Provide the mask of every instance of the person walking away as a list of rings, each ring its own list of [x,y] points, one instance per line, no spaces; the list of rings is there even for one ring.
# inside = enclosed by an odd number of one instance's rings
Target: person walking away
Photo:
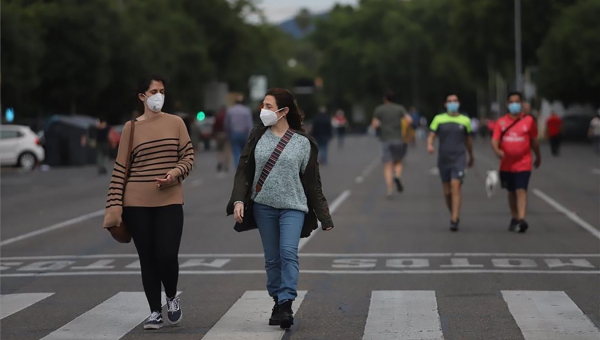
[[[404,188],[401,179],[403,167],[402,161],[405,155],[406,150],[402,138],[403,121],[408,125],[412,124],[412,119],[407,113],[405,108],[401,105],[394,103],[395,94],[389,90],[383,97],[383,104],[379,105],[375,110],[373,119],[371,124],[374,129],[379,131],[379,135],[382,145],[382,159],[384,166],[384,177],[386,182],[388,198],[392,196],[394,183],[398,192],[402,192]]]
[[[325,165],[328,163],[328,149],[329,143],[333,135],[332,121],[326,111],[326,108],[322,107],[319,111],[313,122],[312,131],[312,135],[315,139],[318,145],[319,152],[318,155],[318,159],[320,164]]]
[[[215,116],[215,121],[213,125],[213,130],[212,132],[216,142],[217,152],[217,172],[219,173],[223,172],[227,173],[229,169],[229,162],[230,144],[229,139],[225,130],[225,121],[227,112],[226,108],[222,108]]]
[[[244,98],[241,94],[236,97],[236,103],[227,110],[225,121],[225,130],[228,134],[231,145],[234,163],[234,167],[237,168],[240,156],[243,148],[253,127],[253,122],[251,109],[243,104]]]
[[[588,134],[590,138],[592,138],[594,145],[594,149],[596,153],[596,154],[600,155],[600,109],[598,109],[596,117],[593,118],[590,122],[590,124]]]
[[[462,195],[461,190],[466,168],[472,168],[474,160],[472,145],[471,123],[469,117],[460,114],[458,110],[460,106],[459,97],[455,94],[451,94],[446,97],[445,107],[447,111],[435,116],[430,126],[430,133],[428,137],[427,148],[429,153],[433,154],[435,150],[433,143],[436,137],[439,137],[438,166],[443,186],[443,190],[446,203],[451,215],[450,228],[451,231],[457,231],[459,227],[459,216],[460,212]]]
[[[288,90],[277,88],[268,90],[263,101],[260,116],[263,126],[258,126],[253,130],[243,151],[235,177],[233,191],[227,207],[227,215],[233,214],[236,222],[244,226],[240,231],[253,229],[258,227],[264,251],[268,293],[275,302],[268,325],[278,325],[286,330],[294,323],[292,305],[296,297],[299,273],[298,248],[300,238],[309,236],[312,231],[317,228],[317,219],[322,222],[322,230],[331,230],[334,226],[329,211],[328,205],[321,189],[321,182],[317,158],[318,147],[314,139],[305,133],[302,127],[303,117],[294,97]]]
[[[561,142],[562,119],[553,111],[546,122],[546,136],[549,141],[551,150],[551,154],[555,157],[559,155],[559,150]]]
[[[471,131],[472,131],[471,134],[472,139],[478,138],[477,137],[479,129],[480,123],[479,119],[476,117],[472,117],[471,119],[470,117]]]
[[[95,142],[96,146],[96,154],[98,173],[99,175],[103,175],[107,174],[107,164],[109,160],[110,150],[111,149],[110,144],[109,136],[111,131],[111,128],[103,118],[100,118],[95,126],[96,134]]]
[[[338,140],[338,148],[340,149],[344,148],[345,136],[347,132],[348,123],[343,110],[338,108],[335,115],[332,120],[332,125],[335,130]]]
[[[492,149],[500,160],[500,176],[501,186],[508,190],[508,201],[512,217],[509,226],[509,230],[524,233],[528,228],[528,224],[525,220],[527,207],[527,191],[532,169],[532,162],[531,149],[535,155],[534,167],[538,168],[541,163],[541,156],[539,147],[537,126],[534,116],[522,113],[522,94],[518,92],[511,92],[508,96],[508,105],[509,113],[498,119],[493,130],[492,141]]]
[[[416,147],[416,142],[417,132],[419,128],[420,122],[420,116],[418,112],[414,106],[413,106],[409,108],[409,113],[413,123],[408,126],[406,139],[407,143],[411,144]]]
[[[176,294],[179,272],[178,256],[184,222],[183,207],[183,190],[182,183],[192,169],[194,158],[194,150],[183,120],[178,116],[167,114],[161,111],[164,101],[165,79],[159,76],[152,76],[139,83],[138,90],[138,98],[144,105],[143,115],[125,124],[109,188],[103,226],[107,228],[120,227],[126,228],[132,237],[139,257],[143,286],[150,308],[151,314],[144,323],[144,329],[159,329],[163,326],[161,295],[161,282],[164,287],[167,299],[167,323],[178,324],[182,318],[180,299]],[[133,140],[130,147],[129,142],[133,132]],[[131,146],[131,154],[126,153]],[[127,166],[131,169],[126,173]]]

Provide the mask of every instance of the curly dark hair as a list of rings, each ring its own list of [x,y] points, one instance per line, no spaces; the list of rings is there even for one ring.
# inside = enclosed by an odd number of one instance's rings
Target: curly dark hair
[[[279,109],[287,107],[289,111],[286,118],[290,127],[291,128],[298,131],[304,131],[302,125],[304,118],[304,113],[300,109],[294,96],[291,92],[285,89],[281,88],[273,88],[268,90],[264,97],[271,95],[275,98],[278,108]]]

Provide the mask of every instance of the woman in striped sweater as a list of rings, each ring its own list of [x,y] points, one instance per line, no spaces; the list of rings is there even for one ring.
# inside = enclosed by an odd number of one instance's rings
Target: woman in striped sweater
[[[171,324],[180,323],[182,316],[179,298],[176,294],[179,270],[178,255],[184,221],[183,212],[183,193],[182,182],[189,174],[193,166],[194,158],[194,150],[184,123],[181,118],[161,111],[164,102],[165,80],[160,77],[151,77],[140,83],[138,90],[138,98],[144,105],[144,113],[136,119],[125,124],[110,184],[104,220],[104,228],[118,227],[123,221],[133,239],[139,256],[144,290],[150,306],[151,314],[144,324],[144,329],[158,329],[162,327],[161,282],[164,287],[168,306],[167,321]],[[131,153],[127,155],[128,145],[133,124],[135,124]],[[129,174],[125,173],[127,162],[131,162]]]

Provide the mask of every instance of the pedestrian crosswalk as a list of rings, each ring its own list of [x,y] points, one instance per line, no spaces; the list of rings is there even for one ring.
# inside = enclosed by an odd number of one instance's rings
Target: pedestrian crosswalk
[[[369,340],[441,340],[448,336],[441,324],[436,292],[431,290],[398,290],[394,291],[372,291],[362,335],[357,334],[356,339]],[[506,304],[508,310],[525,340],[600,340],[600,330],[591,320],[564,291],[528,291],[504,290],[498,293]],[[58,324],[56,330],[49,330],[41,340],[63,340],[120,339],[135,329],[148,315],[148,309],[144,292],[119,292],[112,296],[62,326]],[[198,338],[206,340],[231,340],[236,339],[253,340],[262,340],[281,339],[285,332],[277,327],[267,326],[273,302],[265,291],[246,291],[204,335],[200,334]],[[0,311],[1,319],[16,317],[20,314],[35,311],[37,305],[55,294],[54,292],[24,293],[0,295]],[[294,305],[295,310],[310,314],[311,310],[303,310],[303,302],[310,292],[300,291]]]

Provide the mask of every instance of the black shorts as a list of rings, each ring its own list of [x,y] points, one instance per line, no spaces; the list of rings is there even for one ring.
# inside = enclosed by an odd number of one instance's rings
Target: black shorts
[[[501,187],[508,190],[509,192],[513,192],[518,189],[522,189],[527,190],[531,173],[531,171],[515,172],[500,171],[500,177]]]
[[[456,162],[455,164],[439,165],[438,167],[440,176],[443,183],[449,183],[452,179],[456,179],[462,181],[464,180],[465,170],[465,166],[464,162]]]

